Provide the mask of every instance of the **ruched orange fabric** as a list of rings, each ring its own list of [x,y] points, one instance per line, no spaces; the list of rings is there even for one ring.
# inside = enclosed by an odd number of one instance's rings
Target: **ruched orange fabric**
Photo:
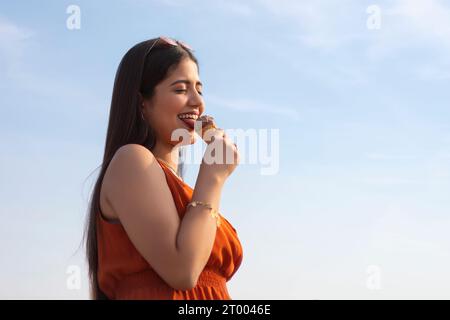
[[[230,280],[240,266],[243,258],[243,251],[236,230],[227,219],[221,216],[222,222],[216,233],[216,237],[210,257],[204,269],[200,275],[195,287],[189,290],[177,290],[171,287],[153,270],[151,266],[140,254],[130,240],[125,230],[120,223],[116,223],[105,219],[99,211],[97,218],[98,269],[97,274],[99,286],[109,299],[145,299],[168,300],[231,300],[227,287],[226,282]],[[180,219],[184,216],[187,204],[192,200],[193,188],[179,179],[163,162],[158,160],[165,173],[166,179],[174,200]]]

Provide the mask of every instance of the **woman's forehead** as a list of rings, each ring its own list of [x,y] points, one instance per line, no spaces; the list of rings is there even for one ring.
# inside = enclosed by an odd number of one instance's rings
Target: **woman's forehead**
[[[171,85],[174,81],[182,79],[190,81],[192,83],[200,84],[201,86],[201,82],[199,78],[197,66],[192,60],[188,59],[185,59],[179,63],[177,67],[178,68],[173,69],[169,76],[166,80]]]

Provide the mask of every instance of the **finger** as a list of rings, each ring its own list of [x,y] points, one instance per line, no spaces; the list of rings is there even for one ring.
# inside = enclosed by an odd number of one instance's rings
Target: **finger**
[[[226,137],[225,131],[223,129],[219,128],[215,129],[214,130],[214,134],[212,135],[216,136],[219,136]]]
[[[213,117],[206,115],[204,115],[197,119],[200,120],[202,123],[202,127],[204,127],[212,125],[213,127],[217,127],[216,124],[216,123]]]
[[[225,140],[226,140],[226,136],[224,131],[223,130],[218,128],[219,129],[214,129],[214,131],[211,136],[212,140],[220,139]]]

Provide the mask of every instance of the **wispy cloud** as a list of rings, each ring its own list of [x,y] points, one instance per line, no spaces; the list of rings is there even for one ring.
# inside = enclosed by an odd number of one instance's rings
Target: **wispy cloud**
[[[450,66],[447,65],[444,69],[442,66],[438,66],[429,64],[425,64],[427,65],[418,66],[413,69],[413,73],[420,79],[425,80],[450,80]]]
[[[397,0],[382,6],[382,28],[375,33],[368,50],[369,57],[377,59],[386,57],[400,51],[420,48],[432,50],[436,57],[444,61],[448,61],[448,56],[450,52],[450,6],[439,0]],[[433,75],[428,72],[428,76]]]
[[[366,153],[365,156],[366,158],[374,160],[410,160],[417,159],[417,156],[411,155],[399,155],[382,153],[373,152],[369,153]]]
[[[220,1],[215,1],[214,4],[223,10],[231,13],[237,15],[247,17],[253,15],[254,11],[249,4],[246,3],[241,1],[234,1],[222,0]]]
[[[299,120],[300,118],[299,112],[293,108],[285,107],[278,105],[269,105],[256,101],[248,99],[224,99],[217,96],[211,95],[207,95],[206,101],[211,103],[225,108],[240,112],[246,113],[250,112],[257,113],[272,114],[282,116],[288,118],[292,120]]]
[[[427,171],[427,178],[429,182],[437,181],[440,182],[445,181],[450,182],[450,153],[449,148],[444,148],[437,152],[427,160],[425,164]]]
[[[15,70],[20,67],[20,63],[28,43],[34,35],[34,32],[25,28],[20,27],[9,21],[0,18],[0,68],[4,71],[1,73],[10,75]]]
[[[336,63],[321,70],[317,68],[309,70],[311,75],[333,86],[344,84],[359,86],[368,84],[373,78],[379,64],[388,58],[401,57],[422,52],[422,56],[417,58],[407,72],[413,79],[425,81],[448,81],[450,77],[450,3],[440,0],[407,0],[377,1],[373,3],[381,9],[381,29],[369,30],[366,23],[369,16],[367,9],[370,3],[349,1],[307,0],[303,1],[287,0],[254,0],[254,4],[285,23],[291,25],[290,31],[279,36],[299,50],[308,48],[322,54],[333,55]],[[293,61],[293,67],[308,71],[308,65],[302,65],[303,61]],[[350,62],[347,53],[350,49],[355,56]],[[344,56],[337,55],[344,52]]]
[[[430,219],[429,212],[422,212],[418,209],[405,207],[401,205],[389,204],[384,212],[380,212],[380,216],[374,223],[372,228],[371,237],[373,247],[377,248],[383,251],[395,253],[403,252],[416,253],[435,254],[444,257],[448,256],[449,243],[446,230],[450,227],[450,221],[448,217]],[[433,216],[438,215],[435,212]]]
[[[360,3],[356,5],[354,1],[327,1],[323,0],[307,1],[283,0],[256,0],[256,2],[271,14],[289,19],[293,26],[293,32],[288,36],[299,39],[303,45],[327,51],[336,49],[353,44],[358,41],[362,41],[369,46],[369,55],[379,57],[392,53],[399,49],[412,46],[431,46],[442,49],[445,45],[446,52],[450,51],[450,5],[440,0],[408,0],[376,1],[381,10],[381,29],[374,31],[367,30],[366,21],[369,15],[366,11],[368,4]]]
[[[324,50],[336,49],[357,39],[361,39],[361,32],[364,32],[365,24],[357,24],[361,21],[360,16],[365,14],[362,9],[358,16],[358,6],[351,5],[350,1],[326,1],[322,0],[310,1],[280,0],[257,0],[256,2],[272,15],[286,19],[293,25],[293,32],[287,36],[299,40],[303,45]],[[355,19],[348,19],[352,17]]]
[[[422,37],[434,41],[438,44],[447,46],[447,49],[450,49],[450,8],[447,1],[446,5],[441,0],[397,0],[395,5],[386,12],[392,16],[392,17],[405,20],[408,22],[403,26],[408,27],[410,34],[416,37]]]
[[[373,177],[361,178],[357,181],[365,184],[385,186],[394,185],[414,184],[418,184],[423,183],[423,181],[416,179],[412,179],[399,177],[389,176],[376,176],[378,177]]]
[[[30,65],[29,61],[38,61],[41,57],[40,46],[36,38],[37,33],[15,23],[11,21],[0,20],[0,82],[5,85],[9,85],[36,97],[49,97],[53,99],[77,101],[80,110],[84,109],[90,112],[95,111],[97,116],[101,116],[105,110],[98,108],[92,108],[92,105],[103,105],[105,102],[94,95],[91,90],[72,82],[68,79],[63,77],[55,79],[34,70],[35,65]],[[57,108],[51,105],[45,105],[45,107],[54,112],[72,112],[67,108]],[[27,107],[33,108],[33,104]],[[29,59],[32,54],[33,59]]]
[[[387,186],[391,185],[410,184],[419,184],[424,185],[445,182],[450,182],[450,153],[445,149],[435,151],[431,154],[415,155],[376,153],[378,152],[365,153],[364,157],[371,160],[379,161],[387,165],[400,165],[405,164],[417,166],[417,171],[415,175],[420,173],[420,177],[416,178],[408,178],[396,176],[371,176],[358,179],[358,182],[373,185],[383,185]]]
[[[204,8],[212,3],[214,5],[210,7],[215,9],[213,10],[219,10],[222,12],[230,13],[235,15],[244,16],[249,16],[253,15],[254,11],[254,6],[253,8],[247,3],[241,1],[231,0],[217,0],[213,2],[206,1],[190,0],[157,0],[161,5],[176,8],[187,7],[185,6],[195,5]]]

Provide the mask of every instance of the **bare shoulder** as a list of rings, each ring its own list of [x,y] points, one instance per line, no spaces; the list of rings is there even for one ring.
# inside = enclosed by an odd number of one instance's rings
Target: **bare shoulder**
[[[120,181],[124,181],[135,178],[139,178],[143,171],[148,175],[156,179],[165,177],[162,169],[158,164],[156,159],[151,151],[142,145],[136,144],[126,144],[128,145],[121,146],[115,153],[109,165],[104,178],[109,180],[109,182]]]
[[[137,164],[143,162],[156,161],[156,160],[153,154],[150,150],[143,146],[138,144],[127,144],[120,147],[115,153],[111,161],[120,164]]]
[[[164,181],[164,174],[161,168],[158,164],[152,152],[142,145],[136,144],[127,144],[120,147],[115,153],[108,166],[103,179],[100,195],[100,204],[105,218],[115,220],[119,218],[119,214],[113,207],[111,199],[112,195],[117,193],[119,189],[122,189],[124,183],[126,183],[132,179],[142,176],[142,172],[145,171],[152,179]]]
[[[110,163],[105,174],[105,193],[110,204],[111,209],[120,221],[129,239],[140,254],[165,281],[174,288],[186,288],[192,286],[192,273],[179,261],[184,261],[180,257],[176,244],[177,235],[180,227],[180,217],[164,172],[151,152],[141,145],[129,144],[118,149]]]

